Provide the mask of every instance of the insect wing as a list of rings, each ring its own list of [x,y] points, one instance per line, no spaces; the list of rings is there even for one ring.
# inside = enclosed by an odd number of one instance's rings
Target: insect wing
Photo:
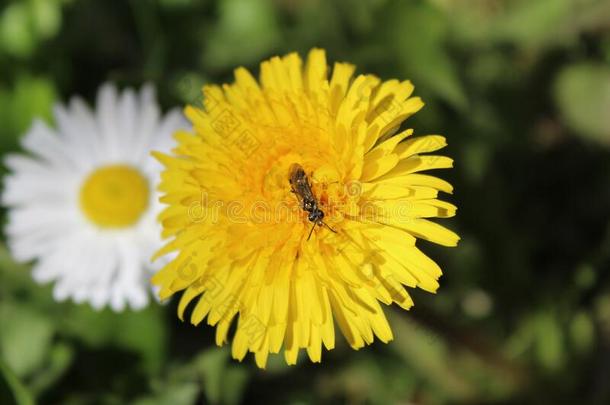
[[[297,195],[299,201],[304,202],[308,201],[309,202],[315,201],[315,198],[309,184],[307,176],[305,172],[301,166],[297,164],[293,164],[290,169],[290,173],[289,180],[292,187],[292,191]]]

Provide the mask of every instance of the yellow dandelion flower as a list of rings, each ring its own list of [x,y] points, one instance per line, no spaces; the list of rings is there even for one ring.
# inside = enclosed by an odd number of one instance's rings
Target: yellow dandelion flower
[[[248,352],[254,352],[257,365],[264,368],[269,354],[283,350],[288,364],[295,364],[300,349],[306,349],[312,362],[320,362],[322,344],[330,351],[335,345],[334,321],[352,348],[359,349],[377,338],[386,343],[394,337],[380,304],[396,303],[406,310],[414,304],[405,287],[435,292],[442,269],[415,246],[418,237],[446,246],[456,246],[459,236],[427,218],[454,216],[457,207],[437,198],[439,191],[452,193],[452,185],[420,171],[453,167],[450,157],[421,154],[435,151],[447,145],[443,136],[434,135],[411,138],[412,129],[400,131],[401,123],[424,106],[419,97],[412,97],[413,85],[408,81],[382,80],[372,75],[354,75],[355,66],[345,63],[335,63],[330,79],[324,50],[312,49],[304,66],[296,53],[262,62],[259,82],[244,68],[236,69],[234,84],[204,87],[204,108],[188,106],[185,113],[194,126],[192,132],[178,132],[173,156],[156,154],[165,167],[160,185],[161,201],[169,206],[160,214],[165,236],[173,238],[157,255],[177,251],[177,257],[154,277],[162,299],[183,290],[178,310],[181,320],[189,303],[196,301],[189,318],[195,326],[206,318],[209,325],[216,326],[216,344],[224,344],[233,319],[238,318],[232,346],[233,357],[241,361]]]

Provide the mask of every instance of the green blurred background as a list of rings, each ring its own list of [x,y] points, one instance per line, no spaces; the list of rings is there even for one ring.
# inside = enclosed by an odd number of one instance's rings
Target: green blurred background
[[[323,354],[323,364],[313,365],[304,357],[296,367],[287,367],[280,356],[274,356],[265,372],[257,369],[250,357],[242,364],[230,360],[229,350],[214,347],[212,328],[191,326],[176,319],[175,302],[136,313],[95,312],[85,306],[53,303],[49,288],[33,284],[26,266],[14,263],[2,243],[0,250],[0,403],[125,404],[347,403],[351,404],[518,403],[610,403],[610,9],[608,0],[155,0],[5,0],[0,3],[0,154],[18,150],[18,140],[35,115],[49,118],[52,104],[79,93],[91,101],[100,83],[109,79],[123,86],[154,82],[164,108],[198,101],[201,83],[231,81],[232,68],[242,64],[256,71],[260,59],[292,51],[304,53],[313,46],[326,47],[330,61],[352,61],[361,72],[373,72],[384,78],[411,78],[427,106],[409,122],[418,134],[439,133],[449,138],[448,154],[456,159],[456,168],[443,174],[457,189],[450,200],[459,206],[458,217],[444,222],[463,237],[457,250],[422,244],[423,250],[439,261],[445,272],[438,295],[413,291],[416,307],[409,312],[387,309],[396,341],[353,352],[340,337],[337,349]]]

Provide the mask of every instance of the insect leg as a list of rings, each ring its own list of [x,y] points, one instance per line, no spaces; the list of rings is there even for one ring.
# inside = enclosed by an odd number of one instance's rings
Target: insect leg
[[[307,241],[309,241],[309,239],[310,239],[314,229],[316,225],[316,223],[313,223],[313,224],[308,236]]]
[[[337,231],[332,228],[327,224],[324,222],[320,222],[325,226],[331,231],[334,233],[337,233]]]

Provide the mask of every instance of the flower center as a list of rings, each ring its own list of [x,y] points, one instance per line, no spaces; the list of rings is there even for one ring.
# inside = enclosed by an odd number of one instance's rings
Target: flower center
[[[149,187],[147,179],[136,169],[130,166],[117,164],[101,167],[91,173],[84,182],[80,191],[80,205],[83,212],[88,219],[97,225],[104,228],[119,228],[126,227],[135,223],[147,208],[149,197]]]

